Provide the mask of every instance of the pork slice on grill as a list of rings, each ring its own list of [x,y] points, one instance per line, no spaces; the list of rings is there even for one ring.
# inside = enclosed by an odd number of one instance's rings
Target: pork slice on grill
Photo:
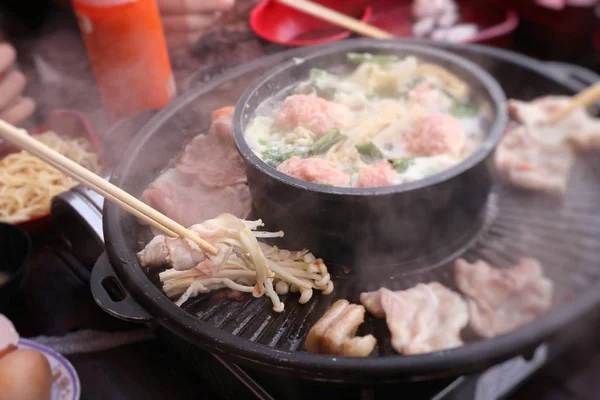
[[[204,185],[208,187],[220,187],[246,183],[247,179],[245,173],[243,160],[235,146],[231,131],[231,117],[221,117],[213,123],[207,135],[199,135],[189,143],[179,159],[176,170],[183,175],[190,175]]]
[[[463,344],[459,334],[468,322],[468,314],[467,305],[460,295],[436,282],[426,284],[419,284],[407,290],[399,291],[392,291],[382,288],[375,292],[361,293],[361,302],[369,312],[376,316],[384,316],[392,337],[392,347],[398,352],[404,354],[419,354],[457,347]]]
[[[531,129],[523,125],[512,125],[507,131],[496,149],[495,158],[495,167],[500,176],[507,182],[515,186],[530,190],[548,192],[563,193],[567,188],[570,171],[574,162],[574,153],[565,143],[549,143],[539,139],[531,134]]]
[[[548,311],[551,305],[553,292],[553,284],[548,278],[544,277],[541,265],[537,260],[530,258],[522,258],[515,267],[504,269],[494,268],[484,261],[480,260],[474,263],[470,263],[462,259],[458,259],[455,264],[455,279],[457,285],[467,299],[469,308],[470,325],[474,331],[484,338],[489,338],[512,331],[534,320]]]
[[[228,213],[243,219],[247,217],[251,209],[251,197],[246,182],[243,161],[236,148],[232,136],[230,115],[223,115],[213,122],[208,134],[198,136],[188,144],[179,159],[175,168],[169,169],[162,174],[143,192],[142,198],[149,204],[186,227],[218,216],[223,213]]]
[[[571,99],[566,96],[545,96],[537,99],[530,103],[514,100],[509,100],[509,112],[515,120],[529,128],[531,134],[539,140],[555,144],[569,144],[577,150],[600,150],[600,120],[591,116],[582,108],[576,109],[559,121],[552,124],[546,124],[542,123],[550,114],[567,105]]]

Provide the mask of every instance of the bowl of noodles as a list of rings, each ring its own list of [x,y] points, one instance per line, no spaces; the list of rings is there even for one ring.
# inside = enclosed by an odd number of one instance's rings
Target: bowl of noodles
[[[40,231],[48,227],[51,223],[50,214],[51,198],[72,188],[77,182],[29,153],[5,145],[0,148],[0,221],[17,225],[30,233]],[[56,110],[51,113],[47,124],[29,133],[38,140],[93,172],[100,172],[102,164],[102,150],[98,139],[86,118],[78,112],[69,110]]]

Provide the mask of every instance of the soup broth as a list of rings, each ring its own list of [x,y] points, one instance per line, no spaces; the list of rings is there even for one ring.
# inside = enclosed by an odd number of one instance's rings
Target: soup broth
[[[474,100],[466,83],[442,67],[420,61],[414,57],[399,58],[395,56],[348,53],[348,61],[357,66],[349,74],[313,68],[307,80],[282,91],[260,105],[245,133],[248,144],[261,159],[280,171],[300,179],[320,184],[347,187],[374,187],[396,185],[420,179],[446,170],[461,162],[480,146],[484,138],[483,114]]]

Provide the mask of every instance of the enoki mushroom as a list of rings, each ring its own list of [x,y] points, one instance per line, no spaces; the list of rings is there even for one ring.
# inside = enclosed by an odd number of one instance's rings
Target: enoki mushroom
[[[283,232],[276,233],[256,231],[262,225],[262,221],[243,221],[229,214],[223,214],[216,218],[189,228],[219,249],[217,256],[207,256],[196,265],[186,270],[169,269],[159,274],[166,295],[171,298],[179,297],[175,304],[180,306],[191,297],[223,288],[228,288],[242,292],[251,293],[257,298],[266,294],[272,302],[274,311],[281,312],[285,309],[279,296],[290,292],[300,292],[299,302],[303,304],[309,301],[314,290],[320,290],[324,295],[333,292],[333,284],[324,261],[317,258],[307,250],[297,251],[283,250],[258,241],[259,238],[283,237]],[[197,251],[189,243],[176,249],[173,240],[185,241],[180,238],[173,239],[164,238],[164,251],[156,252],[156,241],[154,249],[148,247],[138,254],[143,266],[157,265],[156,255],[159,254],[164,264],[176,265],[176,259],[181,256],[185,257],[189,254],[182,254],[177,251]],[[156,258],[149,260],[149,254]]]

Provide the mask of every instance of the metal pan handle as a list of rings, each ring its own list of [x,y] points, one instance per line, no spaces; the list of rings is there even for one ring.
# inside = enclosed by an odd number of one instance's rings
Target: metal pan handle
[[[140,306],[136,303],[128,292],[117,278],[106,253],[103,253],[98,259],[92,271],[90,282],[91,292],[96,303],[107,313],[114,317],[128,322],[141,323],[150,322],[152,319],[148,313]]]

